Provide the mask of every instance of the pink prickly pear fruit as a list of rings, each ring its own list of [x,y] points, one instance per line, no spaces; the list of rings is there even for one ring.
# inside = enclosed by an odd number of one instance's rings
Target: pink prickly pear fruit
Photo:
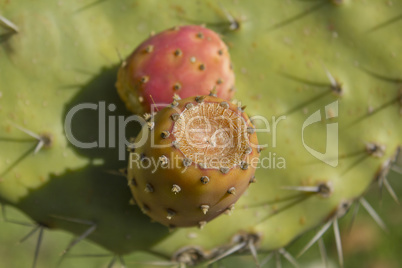
[[[229,101],[234,93],[234,87],[235,77],[231,65],[228,49],[216,32],[200,26],[190,25],[166,30],[151,37],[138,46],[135,50],[123,63],[119,70],[116,86],[119,94],[129,110],[137,114],[149,113],[152,103],[168,105],[175,93],[183,98],[199,95],[208,95],[211,90],[215,89],[218,97]]]
[[[254,175],[260,151],[254,127],[243,109],[234,104],[213,96],[198,96],[180,100],[176,98],[171,104],[160,111],[145,124],[131,147],[130,160],[128,167],[128,184],[132,192],[134,201],[142,210],[146,214],[154,220],[166,226],[173,227],[202,226],[224,212],[230,213],[234,208],[234,204],[246,190],[251,182],[255,181]]]

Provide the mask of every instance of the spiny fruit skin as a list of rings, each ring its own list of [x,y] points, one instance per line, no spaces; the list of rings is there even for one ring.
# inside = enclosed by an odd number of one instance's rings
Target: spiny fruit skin
[[[222,99],[211,96],[199,96],[176,101],[176,105],[171,105],[158,112],[152,119],[154,123],[152,129],[146,123],[135,141],[137,147],[134,152],[130,154],[130,162],[128,166],[128,183],[136,203],[152,219],[172,228],[177,227],[198,226],[202,228],[206,223],[224,212],[230,213],[234,209],[234,204],[253,181],[256,164],[259,156],[256,132],[250,133],[249,129],[254,127],[247,116],[239,107]]]
[[[129,110],[137,114],[149,112],[152,104],[166,104],[170,102],[174,94],[178,94],[181,98],[185,98],[197,95],[206,95],[215,88],[218,97],[229,101],[234,93],[234,85],[235,77],[232,68],[228,48],[215,32],[201,26],[189,25],[166,30],[156,35],[152,36],[137,47],[133,53],[123,63],[119,70],[116,86],[119,94]]]

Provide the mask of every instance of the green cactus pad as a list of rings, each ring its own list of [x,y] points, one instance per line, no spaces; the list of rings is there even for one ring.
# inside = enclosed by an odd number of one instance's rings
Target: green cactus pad
[[[18,208],[42,225],[54,229],[63,229],[80,236],[91,226],[97,227],[87,238],[118,255],[141,250],[182,261],[196,248],[196,260],[212,259],[233,246],[253,244],[262,251],[281,249],[305,232],[341,214],[341,207],[361,197],[373,181],[385,174],[401,142],[402,124],[401,62],[400,13],[402,1],[288,1],[215,2],[151,1],[8,1],[0,3],[1,16],[0,35],[0,201]],[[108,123],[113,116],[117,127],[125,122],[121,116],[129,116],[116,93],[115,84],[120,57],[124,58],[151,32],[189,23],[202,24],[222,34],[229,48],[236,75],[236,99],[247,105],[246,111],[262,131],[257,132],[260,145],[269,144],[260,156],[266,165],[256,171],[257,183],[241,197],[232,216],[222,216],[212,221],[202,230],[194,228],[179,229],[171,233],[162,225],[152,222],[137,208],[129,205],[130,192],[125,178],[114,174],[126,165],[125,143],[112,139],[108,128],[100,131],[100,112]],[[88,143],[96,141],[101,148],[84,149],[74,146],[64,127],[66,117],[72,109],[86,103],[97,105],[80,112],[72,120],[71,134],[78,140]],[[121,137],[133,137],[138,133],[140,126],[132,121]]]

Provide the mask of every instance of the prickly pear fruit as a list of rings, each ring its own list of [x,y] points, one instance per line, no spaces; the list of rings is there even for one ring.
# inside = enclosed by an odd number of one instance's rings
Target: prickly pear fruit
[[[119,94],[129,110],[138,114],[150,111],[150,105],[154,102],[158,104],[168,104],[175,93],[181,97],[185,98],[197,95],[206,95],[214,88],[217,92],[217,96],[226,100],[230,100],[234,93],[234,73],[232,69],[228,48],[215,32],[201,26],[189,25],[167,30],[151,37],[137,47],[135,51],[125,60],[119,70],[116,86]]]
[[[170,227],[198,226],[202,228],[206,223],[224,212],[230,213],[234,208],[234,204],[254,180],[254,175],[259,153],[259,149],[256,133],[248,117],[241,108],[234,104],[213,96],[198,96],[180,100],[175,98],[171,105],[158,112],[142,129],[131,148],[130,159],[128,170],[128,183],[131,189],[135,201],[145,213],[155,220]]]

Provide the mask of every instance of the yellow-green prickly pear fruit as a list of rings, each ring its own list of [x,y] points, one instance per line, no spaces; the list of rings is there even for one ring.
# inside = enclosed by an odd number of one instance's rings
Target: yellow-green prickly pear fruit
[[[134,144],[135,149],[130,155],[128,171],[128,181],[135,201],[145,213],[155,220],[170,227],[198,226],[202,228],[206,223],[224,212],[233,210],[235,203],[245,191],[254,179],[255,168],[258,163],[259,149],[255,129],[241,107],[213,96],[198,96],[181,100],[175,99],[171,105],[158,112],[154,117],[150,117],[148,123],[143,127]]]

